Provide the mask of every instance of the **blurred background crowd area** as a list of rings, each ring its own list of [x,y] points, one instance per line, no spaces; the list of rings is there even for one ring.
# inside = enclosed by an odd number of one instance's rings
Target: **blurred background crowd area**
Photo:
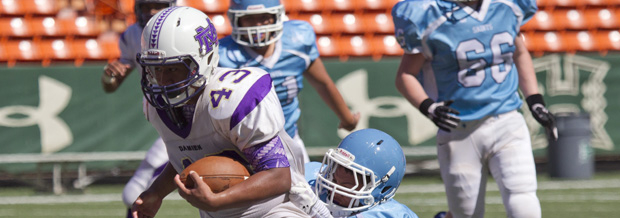
[[[134,0],[0,0],[0,64],[6,64],[9,68],[22,63],[39,63],[44,67],[57,62],[68,62],[80,67],[86,61],[110,61],[119,57],[118,38],[125,29],[136,21],[134,13]],[[398,56],[403,53],[394,37],[394,28],[391,15],[391,9],[398,0],[281,0],[286,10],[287,19],[305,20],[312,24],[317,34],[317,44],[322,57],[337,57],[342,61],[347,61],[351,57],[371,57],[375,62],[386,56]],[[539,11],[522,29],[527,47],[536,58],[548,53],[558,53],[593,52],[604,56],[611,51],[620,51],[620,0],[538,0]],[[177,5],[194,7],[205,12],[215,24],[220,38],[231,33],[230,22],[226,14],[229,4],[229,0],[178,0]]]

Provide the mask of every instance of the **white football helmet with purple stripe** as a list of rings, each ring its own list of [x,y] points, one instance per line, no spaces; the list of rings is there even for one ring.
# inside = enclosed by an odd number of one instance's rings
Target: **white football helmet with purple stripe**
[[[217,65],[219,60],[218,49],[219,45],[216,30],[210,18],[201,11],[190,7],[169,7],[159,12],[149,20],[142,33],[142,50],[137,56],[137,60],[144,68],[141,84],[143,92],[149,103],[158,109],[169,109],[182,106],[204,88],[208,81],[209,76]],[[159,66],[177,64],[181,64],[190,69],[187,78],[170,85],[164,85],[153,76],[154,68]]]

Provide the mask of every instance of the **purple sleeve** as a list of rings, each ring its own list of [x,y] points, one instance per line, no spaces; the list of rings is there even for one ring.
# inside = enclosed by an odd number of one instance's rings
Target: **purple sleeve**
[[[245,149],[244,148],[243,152],[253,168],[255,172],[258,172],[274,168],[279,168],[290,167],[282,142],[277,134],[275,137],[270,140],[256,145]]]

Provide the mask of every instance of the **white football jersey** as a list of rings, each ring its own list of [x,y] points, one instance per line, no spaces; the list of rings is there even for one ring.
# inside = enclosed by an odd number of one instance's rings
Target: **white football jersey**
[[[187,126],[180,128],[171,121],[164,110],[159,110],[148,104],[145,104],[145,115],[165,142],[170,162],[177,172],[181,172],[188,165],[206,156],[222,154],[228,156],[232,153],[244,158],[242,150],[267,141],[277,136],[280,137],[290,165],[291,173],[303,174],[303,159],[291,156],[292,152],[289,145],[294,143],[284,129],[284,116],[270,77],[263,69],[249,67],[240,69],[222,68],[216,68],[212,74],[208,76],[208,82],[195,107],[192,119],[187,121]],[[213,213],[202,211],[202,216],[227,217],[236,217],[255,216],[266,213],[272,208],[285,202],[285,196],[281,195],[263,201],[247,208],[235,208],[218,211]]]

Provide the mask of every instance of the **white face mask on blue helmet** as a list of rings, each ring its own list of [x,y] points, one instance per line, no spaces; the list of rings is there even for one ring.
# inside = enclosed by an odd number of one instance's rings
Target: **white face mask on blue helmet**
[[[284,8],[279,0],[231,0],[228,12],[228,15],[232,25],[232,31],[231,35],[234,41],[241,45],[251,47],[263,47],[271,44],[280,39],[282,35],[284,15]],[[254,15],[257,14],[270,14],[275,17],[275,21],[273,24],[256,26],[242,27],[239,24],[239,18],[248,15]]]
[[[365,211],[393,198],[401,182],[405,172],[406,159],[399,143],[389,135],[379,130],[373,129],[361,129],[350,134],[342,140],[337,149],[330,149],[325,156],[315,186],[318,195],[335,217],[347,217]],[[351,171],[356,185],[350,188],[345,187],[334,182],[336,169],[342,167]],[[340,195],[350,198],[350,202],[334,202],[336,195]]]

